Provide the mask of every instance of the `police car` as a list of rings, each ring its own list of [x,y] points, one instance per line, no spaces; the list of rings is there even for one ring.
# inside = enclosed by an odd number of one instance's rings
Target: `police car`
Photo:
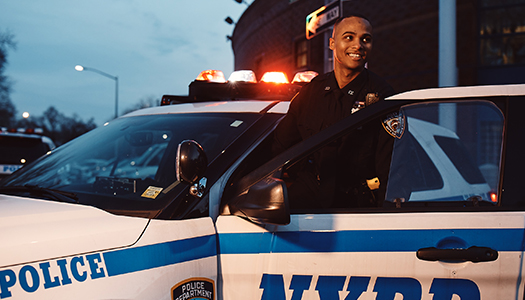
[[[33,161],[55,148],[55,145],[51,139],[43,135],[43,130],[39,128],[35,129],[31,128],[22,128],[18,129],[1,127],[0,130],[0,179],[10,174],[24,166],[24,165]]]
[[[360,110],[350,117],[273,157],[269,149],[274,129],[288,110],[290,96],[297,92],[299,84],[258,83],[248,71],[240,76],[248,81],[226,80],[210,70],[191,84],[188,96],[163,96],[162,106],[135,111],[108,123],[60,147],[0,182],[0,299],[299,299],[524,299],[525,197],[520,182],[525,165],[520,146],[523,134],[521,117],[525,107],[525,85],[458,87],[420,90],[399,94]],[[290,170],[310,155],[344,136],[350,135],[371,122],[380,122],[394,141],[390,154],[390,173],[379,207],[328,207],[321,209],[307,209],[290,206],[287,190],[293,180]]]

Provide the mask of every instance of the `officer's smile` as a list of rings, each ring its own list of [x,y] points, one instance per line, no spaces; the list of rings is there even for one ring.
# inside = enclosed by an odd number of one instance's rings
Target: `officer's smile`
[[[351,53],[347,54],[347,55],[354,60],[359,60],[363,59],[363,55],[358,53]]]

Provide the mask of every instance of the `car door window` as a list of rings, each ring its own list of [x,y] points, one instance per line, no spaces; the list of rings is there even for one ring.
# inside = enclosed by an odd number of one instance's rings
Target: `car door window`
[[[500,110],[491,103],[483,101],[470,101],[458,103],[447,103],[448,108],[443,109],[443,104],[433,103],[403,107],[396,117],[402,125],[395,140],[390,171],[386,201],[394,203],[398,206],[419,203],[440,202],[459,202],[463,205],[493,204],[497,202],[498,179],[504,118]],[[439,113],[453,115],[446,118],[439,118]]]
[[[396,112],[364,122],[360,126],[309,155],[290,167],[284,167],[283,178],[287,183],[291,212],[308,210],[319,212],[377,208],[388,209],[392,207],[433,205],[462,206],[496,205],[498,200],[499,167],[501,155],[504,118],[499,108],[489,101],[463,101],[455,103],[429,103],[406,105]]]

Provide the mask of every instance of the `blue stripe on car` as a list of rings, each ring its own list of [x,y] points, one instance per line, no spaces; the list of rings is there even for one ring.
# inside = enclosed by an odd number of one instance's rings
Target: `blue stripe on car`
[[[140,271],[204,258],[217,255],[216,246],[216,235],[209,235],[188,239],[175,241],[113,251],[103,253],[106,268],[109,276],[113,276]]]
[[[261,233],[236,233],[220,234],[219,239],[221,254],[285,253],[332,252],[414,252],[421,248],[428,247],[436,247],[438,242],[446,238],[456,237],[465,241],[466,247],[477,246],[490,247],[498,251],[523,251],[524,229],[430,229],[428,230],[367,230],[345,231],[316,231]]]
[[[314,231],[239,233],[226,233],[218,234],[221,254],[293,253],[360,252],[415,252],[421,248],[438,246],[437,243],[445,239],[458,238],[466,243],[465,247],[476,246],[489,247],[497,251],[523,251],[525,229],[429,229],[427,230],[376,230],[334,231]],[[114,276],[210,257],[217,255],[216,235],[209,235],[200,237],[126,249],[107,252],[103,254],[108,276]]]

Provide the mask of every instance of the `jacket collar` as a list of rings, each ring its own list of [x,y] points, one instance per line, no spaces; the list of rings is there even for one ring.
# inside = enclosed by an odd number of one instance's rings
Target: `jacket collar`
[[[332,92],[336,90],[340,90],[343,94],[352,96],[356,94],[361,90],[365,83],[368,76],[368,70],[364,69],[355,79],[350,82],[344,87],[341,90],[339,87],[335,77],[335,73],[333,71],[328,73],[327,74],[325,86],[325,92],[327,93]]]

